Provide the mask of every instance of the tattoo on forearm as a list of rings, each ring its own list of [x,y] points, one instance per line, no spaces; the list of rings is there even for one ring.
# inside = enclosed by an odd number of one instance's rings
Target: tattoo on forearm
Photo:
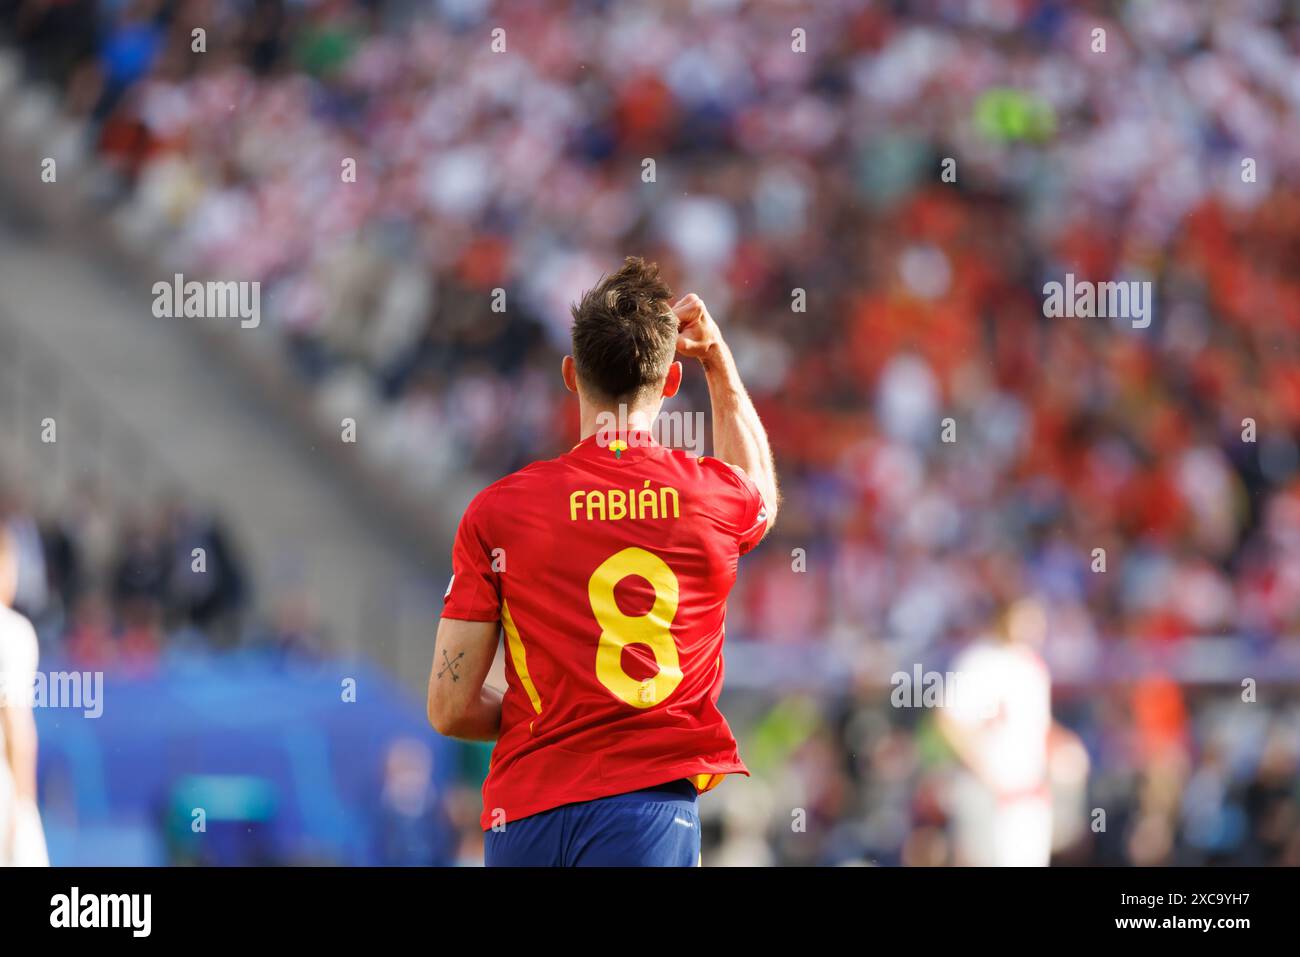
[[[444,674],[449,673],[454,681],[459,681],[460,677],[458,671],[461,664],[461,660],[464,656],[464,652],[459,653],[455,658],[451,658],[445,649],[443,649],[444,664],[437,674],[438,679],[442,678]]]

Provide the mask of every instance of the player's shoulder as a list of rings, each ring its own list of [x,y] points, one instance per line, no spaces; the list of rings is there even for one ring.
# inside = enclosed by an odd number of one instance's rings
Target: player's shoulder
[[[752,487],[752,483],[744,471],[716,457],[697,455],[681,449],[663,448],[665,459],[675,467],[701,482],[716,482],[727,486],[745,489]]]
[[[728,502],[739,503],[743,508],[763,507],[762,495],[758,487],[747,473],[741,468],[711,456],[694,456],[674,450],[674,454],[681,454],[692,463],[688,466],[696,470],[696,480],[700,485]]]
[[[38,651],[38,640],[34,627],[24,615],[4,605],[0,605],[0,664],[10,661],[34,658]]]
[[[14,636],[23,640],[30,638],[35,640],[35,633],[34,628],[30,621],[22,614],[5,605],[0,604],[0,635],[8,636]]]
[[[541,460],[527,465],[492,482],[476,494],[465,509],[466,516],[483,514],[499,506],[500,502],[531,493],[553,479],[558,471],[563,469],[562,456],[553,459]]]
[[[548,474],[553,474],[557,467],[560,459],[538,460],[498,479],[483,489],[480,495],[487,496],[506,491],[530,488],[540,480],[544,480]]]
[[[1014,648],[1021,666],[1034,675],[1042,679],[1050,680],[1050,673],[1046,661],[1039,652],[1027,646],[1021,645]]]
[[[1005,663],[1005,655],[996,642],[989,636],[981,636],[962,647],[953,660],[953,669],[960,673],[983,671],[995,668]]]

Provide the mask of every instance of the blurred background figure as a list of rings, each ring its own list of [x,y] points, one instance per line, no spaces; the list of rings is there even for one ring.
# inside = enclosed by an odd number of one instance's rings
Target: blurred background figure
[[[33,712],[33,699],[39,650],[36,635],[29,621],[11,608],[17,591],[19,551],[13,535],[0,526],[0,866],[48,866],[49,862],[37,799],[37,732]]]
[[[431,782],[433,755],[427,744],[419,739],[403,739],[393,742],[388,751],[381,812],[381,862],[388,865],[411,866],[448,866],[455,863],[455,834],[438,792]]]
[[[1028,599],[1011,604],[991,636],[977,638],[957,656],[946,676],[948,701],[940,713],[939,727],[968,772],[955,781],[957,863],[978,866],[1047,866],[1052,850],[1052,798],[1049,775],[1049,744],[1053,730],[1050,675],[1038,651],[1043,645],[1046,627],[1042,607]]]

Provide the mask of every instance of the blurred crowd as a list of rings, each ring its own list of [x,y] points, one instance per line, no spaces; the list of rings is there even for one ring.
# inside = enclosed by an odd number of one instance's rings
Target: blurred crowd
[[[248,600],[247,576],[224,522],[174,495],[138,512],[106,498],[93,483],[84,482],[48,507],[34,501],[26,486],[10,478],[0,483],[0,524],[16,546],[18,575],[14,607],[34,622],[44,645],[43,651],[80,670],[121,669],[146,672],[156,664],[165,644],[189,640],[206,645],[230,646],[242,637]]]
[[[1079,730],[1087,747],[1087,758],[1054,741],[1051,768],[1054,813],[1053,863],[1071,865],[1300,865],[1300,702],[1292,688],[1245,707],[1232,691],[1182,688],[1157,679],[1140,687],[1103,689],[1084,695],[1058,695],[1054,707],[1058,720]],[[954,832],[964,781],[934,725],[934,711],[892,709],[879,694],[842,700],[790,694],[774,704],[764,696],[732,703],[729,714],[747,713],[744,756],[755,776],[740,783],[724,782],[714,799],[704,803],[707,862],[717,865],[877,865],[940,866],[962,863]]]
[[[483,482],[570,446],[577,418],[558,381],[570,301],[629,252],[659,260],[678,291],[698,291],[721,322],[777,449],[786,505],[774,537],[744,563],[727,630],[740,640],[832,647],[863,681],[967,637],[991,604],[1032,593],[1049,611],[1048,661],[1058,678],[1086,680],[1108,641],[1175,645],[1194,635],[1233,636],[1257,648],[1295,637],[1300,621],[1300,100],[1300,24],[1285,3],[949,4],[670,2],[658,4],[216,0],[0,0],[32,79],[57,84],[66,114],[84,120],[83,153],[101,161],[95,193],[128,233],[209,274],[263,283],[263,304],[286,357],[332,421],[340,410],[380,423],[369,451],[426,494],[468,471]],[[1210,719],[1175,687],[1080,702],[1075,718],[1100,770],[1132,777],[1129,837],[1093,842],[1099,856],[1152,863],[1192,854],[1284,855],[1277,843],[1213,844],[1211,819],[1268,805],[1288,769],[1294,819],[1297,711],[1276,707],[1227,744],[1198,732]],[[785,781],[810,764],[835,842],[881,807],[913,823],[890,852],[929,860],[924,741],[874,714],[875,691],[831,707],[781,700],[807,727],[803,745],[777,764]],[[1158,294],[1153,325],[1043,317],[1043,283],[1079,279],[1152,281]],[[1142,709],[1158,707],[1170,740],[1154,751],[1138,743]],[[695,376],[673,409],[706,408]]]
[[[34,492],[35,485],[11,471],[0,475],[0,526],[12,537],[19,560],[15,608],[33,621],[47,659],[78,670],[109,670],[140,674],[153,672],[167,648],[218,651],[241,647],[283,662],[321,660],[336,651],[330,630],[317,617],[294,569],[277,569],[275,582],[260,582],[273,593],[255,614],[255,582],[226,517],[177,491],[130,503],[111,495],[92,479],[77,480],[68,490]]]

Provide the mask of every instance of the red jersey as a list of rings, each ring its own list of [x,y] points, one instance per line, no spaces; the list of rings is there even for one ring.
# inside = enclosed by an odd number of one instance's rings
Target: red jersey
[[[453,546],[453,576],[444,600],[444,618],[502,622],[508,652],[501,729],[483,789],[483,828],[560,806],[688,778],[703,792],[732,772],[747,774],[729,726],[716,706],[724,676],[722,652],[726,598],[736,578],[738,557],[758,542],[767,525],[760,491],[746,476],[721,461],[664,448],[642,431],[603,444],[593,435],[559,458],[531,465],[485,488],[466,509]]]

